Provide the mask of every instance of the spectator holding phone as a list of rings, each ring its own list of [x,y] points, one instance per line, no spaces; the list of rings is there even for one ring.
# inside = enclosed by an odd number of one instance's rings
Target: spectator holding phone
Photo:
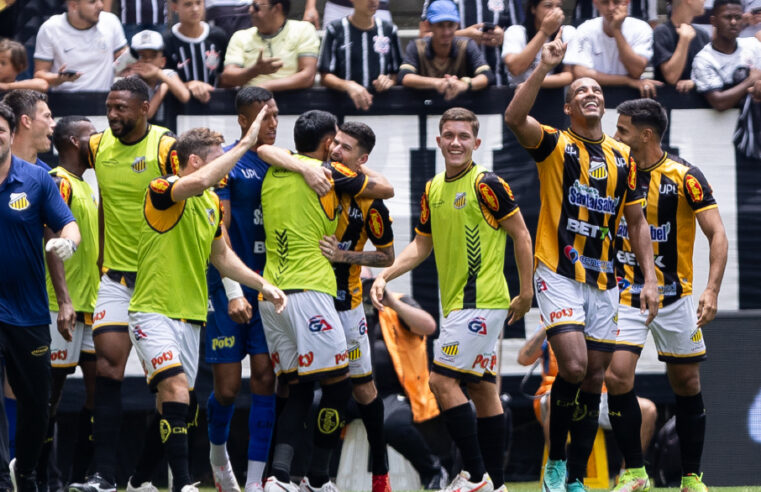
[[[530,0],[526,5],[526,17],[523,24],[510,26],[505,33],[502,49],[503,59],[507,70],[508,86],[515,87],[526,80],[539,63],[543,45],[554,40],[558,30],[562,27],[562,39],[567,44],[573,37],[576,29],[571,26],[562,26],[565,17],[562,8],[562,0]],[[561,63],[549,74],[545,78],[541,88],[556,88],[563,87],[571,83],[574,78],[570,67]]]
[[[50,17],[41,27],[37,35],[34,57],[35,61],[35,77],[43,79],[50,85],[50,90],[70,92],[83,91],[108,91],[114,79],[112,63],[126,48],[127,43],[121,23],[115,15],[109,12],[104,12],[102,2],[86,0],[66,0],[67,12]]]

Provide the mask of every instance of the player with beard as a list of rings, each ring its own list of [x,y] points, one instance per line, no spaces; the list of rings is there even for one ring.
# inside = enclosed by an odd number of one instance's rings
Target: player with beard
[[[248,464],[246,490],[250,492],[262,489],[262,477],[267,459],[271,434],[275,418],[274,375],[258,309],[257,291],[226,278],[222,278],[212,265],[208,271],[209,290],[214,310],[209,316],[206,333],[206,361],[212,365],[214,380],[214,390],[207,401],[208,433],[211,447],[210,461],[217,490],[224,492],[239,490],[226,449],[235,400],[241,385],[242,360],[248,353],[250,361],[250,392]],[[228,230],[232,248],[249,268],[261,274],[265,263],[264,232],[261,205],[261,186],[270,165],[258,157],[257,150],[260,145],[274,143],[278,124],[278,108],[271,92],[260,87],[245,87],[238,92],[235,103],[242,138],[260,111],[266,107],[268,111],[261,124],[256,144],[243,155],[216,190],[225,212],[223,219]],[[320,169],[303,166],[298,170],[317,193],[325,194],[330,188],[329,182]],[[234,147],[234,143],[224,148],[227,151]]]
[[[628,148],[603,133],[600,121],[604,112],[604,100],[601,86],[591,78],[579,78],[569,86],[563,111],[570,117],[570,128],[564,131],[542,125],[529,114],[544,79],[563,59],[566,49],[561,29],[553,41],[543,46],[540,62],[524,84],[519,86],[505,113],[505,121],[537,163],[541,205],[536,238],[534,277],[541,320],[558,361],[558,374],[551,388],[550,437],[549,458],[544,472],[543,491],[584,491],[583,480],[597,430],[602,382],[616,345],[618,293],[614,268],[614,235],[623,214],[628,225],[632,248],[643,272],[640,309],[649,311],[646,324],[650,323],[658,312],[658,293],[649,228],[642,213],[643,195],[637,184],[637,169]],[[566,441],[570,430],[571,442],[566,461]]]

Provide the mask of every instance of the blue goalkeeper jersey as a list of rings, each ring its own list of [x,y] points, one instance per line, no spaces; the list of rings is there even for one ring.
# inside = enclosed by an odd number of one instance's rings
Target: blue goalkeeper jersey
[[[262,219],[261,196],[262,182],[267,172],[269,165],[259,158],[256,152],[249,150],[241,158],[216,190],[220,200],[230,200],[230,209],[224,212],[231,214],[231,221],[228,231],[232,248],[248,267],[260,274],[263,272],[265,261],[265,233]],[[221,282],[219,274],[213,266],[209,266],[208,280],[210,289],[218,288]],[[252,294],[256,292],[245,286],[241,286],[245,292]],[[235,145],[237,141],[223,149],[227,151]]]

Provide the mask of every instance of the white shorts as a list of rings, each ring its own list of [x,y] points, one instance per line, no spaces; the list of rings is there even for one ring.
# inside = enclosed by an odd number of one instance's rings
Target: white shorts
[[[608,393],[606,392],[601,394],[598,422],[599,426],[605,430],[612,430],[612,427],[610,423],[608,401]],[[547,417],[547,410],[550,404],[550,394],[549,392],[542,395],[540,399],[541,403],[540,406],[542,423],[544,423]]]
[[[321,292],[306,291],[288,294],[288,303],[283,313],[277,314],[272,303],[265,301],[258,302],[265,335],[276,374],[286,380],[296,377],[301,381],[317,380],[348,373],[348,358],[346,341],[340,320],[335,309],[333,297]]]
[[[155,390],[157,385],[160,381],[183,372],[187,378],[189,388],[193,388],[197,374],[198,366],[200,339],[200,325],[183,321],[172,319],[160,314],[150,313],[130,312],[129,336],[145,372],[147,381],[151,389]]]
[[[641,314],[639,308],[623,305],[619,305],[618,333],[616,350],[626,350],[640,354],[647,337],[648,330],[652,331],[654,340],[658,353],[659,360],[671,363],[692,363],[706,360],[706,348],[701,329],[697,327],[697,316],[692,296],[686,296],[673,303],[660,308],[656,317],[649,326],[645,325],[647,314]]]
[[[548,338],[558,333],[573,331],[583,332],[589,349],[604,351],[614,351],[616,342],[616,321],[619,294],[617,286],[604,291],[558,274],[540,262],[537,267],[534,276],[536,292],[536,298],[540,313],[540,319],[547,333]]]
[[[92,328],[95,335],[105,332],[111,331],[126,332],[130,321],[128,308],[134,289],[129,287],[122,283],[114,281],[107,274],[103,274],[101,279],[94,311]]]
[[[80,320],[82,316],[78,314],[78,316],[72,336],[72,342],[67,342],[59,332],[57,326],[57,320],[58,312],[50,311],[51,322],[50,326],[51,340],[50,348],[51,360],[51,366],[54,368],[69,369],[73,372],[74,368],[79,364],[81,354],[87,354],[94,361],[95,352],[92,335],[92,326]]]
[[[367,334],[367,326],[364,309],[362,305],[347,311],[338,311],[338,315],[341,322],[346,340],[349,363],[349,374],[353,382],[358,384],[372,380],[372,367],[369,338]]]
[[[491,382],[496,381],[496,345],[500,332],[504,327],[508,311],[504,309],[464,309],[450,312],[441,325],[439,337],[434,342],[434,352],[433,371],[448,376],[463,380],[477,382],[483,380]]]

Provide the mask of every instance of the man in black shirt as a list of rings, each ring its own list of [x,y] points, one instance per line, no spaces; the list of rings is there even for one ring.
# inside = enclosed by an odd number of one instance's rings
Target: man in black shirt
[[[655,28],[653,34],[653,55],[651,62],[654,68],[654,75],[655,79],[675,86],[679,92],[688,92],[696,86],[691,79],[692,63],[695,56],[710,40],[709,35],[703,30],[690,24],[694,18],[703,14],[704,10],[704,0],[673,0],[671,18]]]

